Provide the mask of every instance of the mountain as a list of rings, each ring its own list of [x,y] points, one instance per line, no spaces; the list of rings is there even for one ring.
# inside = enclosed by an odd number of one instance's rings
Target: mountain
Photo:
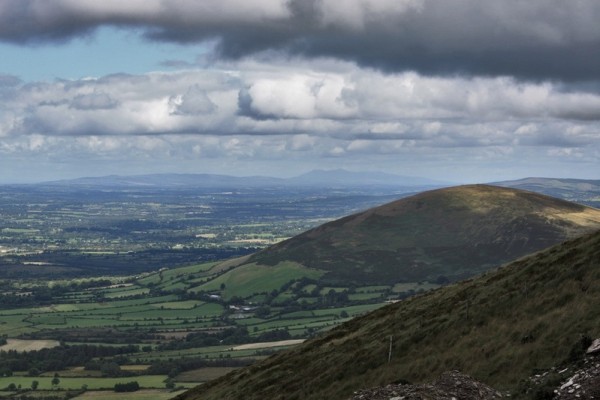
[[[575,202],[600,208],[600,180],[563,179],[561,178],[526,178],[521,180],[508,181],[493,183],[495,185],[533,191]]]
[[[524,258],[477,278],[452,285],[395,303],[343,324],[322,335],[292,349],[275,355],[255,365],[235,371],[221,378],[195,388],[175,398],[180,400],[243,399],[348,399],[356,390],[398,382],[425,382],[435,379],[446,370],[459,370],[496,389],[516,391],[520,382],[534,371],[542,370],[580,356],[583,338],[600,337],[600,231],[555,246]]]
[[[170,188],[224,188],[275,186],[282,185],[284,181],[283,179],[259,176],[237,177],[227,175],[207,174],[147,174],[149,175],[126,176],[112,175],[100,177],[87,177],[68,180],[64,180],[45,183],[56,185],[89,186],[112,187],[120,188],[122,187],[143,188],[158,188],[156,187]]]
[[[448,186],[447,182],[438,181],[417,177],[402,176],[381,172],[354,172],[340,169],[334,170],[314,170],[299,176],[291,178],[287,180],[288,184],[318,186],[328,185],[351,186],[366,186],[370,185],[391,186]]]
[[[437,281],[442,282],[460,280],[525,255],[587,232],[600,228],[600,210],[525,191],[485,185],[469,185],[428,191],[328,223],[268,248],[252,256],[247,262],[273,266],[285,261],[293,261],[306,267],[326,271],[323,280],[343,284],[361,283],[384,284],[399,282]]]
[[[338,187],[386,186],[397,187],[440,187],[448,184],[423,178],[401,176],[380,172],[355,172],[340,169],[336,170],[315,170],[299,176],[290,178],[278,178],[263,176],[250,176],[242,177],[213,174],[154,174],[131,176],[112,175],[99,177],[88,177],[50,182],[45,184],[60,185],[119,187],[132,187],[136,188],[151,187],[178,188],[223,188],[256,187],[287,186]]]

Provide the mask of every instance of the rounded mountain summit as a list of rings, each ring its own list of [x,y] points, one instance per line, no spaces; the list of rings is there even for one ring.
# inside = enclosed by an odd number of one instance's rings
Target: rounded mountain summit
[[[325,271],[322,280],[335,283],[388,284],[394,282],[413,282],[426,281],[442,283],[460,280],[574,237],[600,229],[600,210],[528,191],[485,185],[467,185],[425,192],[330,222],[268,248],[252,256],[245,262],[273,266],[285,261],[293,261],[307,267]]]

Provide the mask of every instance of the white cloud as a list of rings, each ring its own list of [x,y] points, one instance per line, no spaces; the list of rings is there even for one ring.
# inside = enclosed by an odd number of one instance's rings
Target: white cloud
[[[0,167],[10,166],[10,160],[68,160],[133,163],[137,160],[227,166],[276,161],[286,165],[327,163],[331,166],[361,164],[369,168],[427,164],[430,171],[444,163],[465,166],[460,173],[484,162],[496,162],[508,169],[530,163],[542,170],[556,160],[596,166],[600,155],[600,23],[600,3],[596,0],[542,0],[495,2],[475,0],[169,0],[0,0],[0,41],[24,46],[60,45],[77,38],[93,38],[94,30],[106,26],[139,35],[159,47],[163,41],[199,45],[205,53],[197,63],[181,62],[189,70],[138,75],[117,74],[83,79],[28,83],[0,71]]]
[[[334,146],[328,153],[329,155],[335,157],[339,157],[345,154],[347,152],[340,146]]]
[[[251,83],[247,90],[249,112],[261,117],[310,119],[311,118],[343,118],[355,114],[356,110],[343,101],[343,92],[352,89],[352,85],[345,82],[343,75],[327,73],[312,73],[297,73],[290,76],[271,78],[261,78]]]
[[[272,60],[267,64],[249,60],[240,62],[214,63],[212,69],[138,75],[114,75],[92,79],[43,83],[11,83],[9,92],[1,92],[0,127],[0,152],[6,160],[10,155],[34,155],[57,159],[112,160],[181,160],[192,163],[208,160],[234,166],[237,161],[301,163],[318,160],[349,160],[358,157],[370,166],[372,156],[388,160],[410,160],[447,157],[453,162],[460,162],[459,152],[474,152],[469,160],[515,159],[538,148],[545,158],[593,161],[600,148],[600,94],[548,82],[528,83],[509,78],[427,77],[414,72],[387,74],[337,61]]]
[[[191,115],[210,114],[216,111],[217,107],[210,99],[205,90],[201,89],[199,85],[196,84],[191,86],[185,94],[173,96],[169,99],[170,106],[172,107],[172,114]]]
[[[119,104],[106,93],[92,93],[90,94],[81,94],[74,97],[71,102],[70,107],[81,110],[92,110],[109,109],[114,108]]]
[[[311,150],[315,146],[317,139],[316,137],[305,134],[300,134],[298,135],[293,135],[288,141],[287,149],[295,151],[304,151]]]
[[[437,78],[408,73],[388,75],[346,64],[337,73],[319,69],[320,65],[284,63],[263,69],[259,64],[224,64],[225,69],[187,71],[171,73],[153,73],[141,76],[119,75],[96,79],[20,85],[9,95],[3,96],[4,108],[0,117],[0,126],[4,135],[29,134],[52,135],[143,135],[189,133],[193,134],[222,135],[307,134],[313,136],[355,137],[431,139],[473,126],[487,125],[491,136],[495,129],[517,137],[530,133],[531,127],[544,121],[545,127],[595,126],[600,119],[600,95],[588,92],[564,91],[550,83],[523,83],[507,78]],[[581,127],[570,131],[573,137],[590,131]],[[233,66],[239,68],[237,72],[229,70]],[[587,140],[594,139],[586,133]]]

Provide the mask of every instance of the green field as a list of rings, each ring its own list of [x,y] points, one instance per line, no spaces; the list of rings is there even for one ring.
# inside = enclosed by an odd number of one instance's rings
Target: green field
[[[140,391],[127,393],[118,393],[107,391],[89,391],[72,399],[77,400],[167,400],[171,399],[179,394],[183,393],[183,391],[154,390],[153,390],[138,390]]]
[[[315,279],[319,278],[324,272],[307,268],[297,263],[291,262],[284,262],[273,267],[254,264],[248,264],[235,269],[220,276],[203,285],[193,288],[194,291],[202,290],[208,292],[214,292],[221,291],[223,298],[228,299],[234,296],[247,297],[257,293],[269,292],[278,289],[284,284],[290,281],[304,277]]]
[[[92,288],[55,297],[53,304],[36,307],[28,307],[0,310],[0,335],[11,337],[27,334],[40,334],[65,331],[94,332],[100,329],[116,329],[123,332],[130,331],[142,332],[150,330],[172,336],[174,331],[183,334],[225,324],[223,319],[233,315],[228,321],[230,325],[247,326],[254,336],[275,329],[288,329],[301,336],[306,335],[309,330],[317,331],[332,326],[334,321],[340,318],[343,311],[352,316],[359,314],[362,306],[367,310],[380,306],[372,301],[383,301],[383,291],[390,287],[360,287],[347,298],[355,304],[344,308],[336,308],[329,305],[317,306],[320,297],[346,292],[348,288],[327,286],[313,293],[316,285],[310,284],[294,289],[298,285],[294,284],[288,290],[279,292],[272,302],[268,317],[254,318],[253,310],[269,299],[269,294],[300,278],[317,279],[322,275],[322,271],[309,269],[292,262],[285,262],[273,267],[249,264],[224,272],[211,272],[217,263],[209,263],[165,269],[136,278],[122,278],[119,284],[108,287]],[[248,303],[245,308],[233,309],[222,303],[234,297]],[[290,304],[307,304],[313,310],[306,312],[285,309]],[[204,295],[203,300],[186,298],[186,291],[192,294],[200,292],[212,294],[213,298]],[[61,285],[61,281],[52,281],[53,286]],[[100,342],[92,335],[96,344]],[[69,343],[77,343],[70,338]]]
[[[164,388],[164,382],[167,376],[161,375],[142,375],[142,376],[115,378],[105,378],[83,377],[79,378],[65,377],[59,377],[60,381],[59,385],[53,386],[52,383],[53,377],[23,377],[19,376],[5,377],[0,377],[0,388],[6,387],[12,383],[23,388],[31,387],[32,380],[38,381],[40,390],[60,389],[64,390],[69,389],[73,390],[82,388],[85,384],[89,390],[108,389],[113,389],[116,383],[125,383],[133,381],[137,381],[142,388]],[[182,383],[182,385],[188,387],[194,384]]]
[[[90,345],[124,349],[127,344],[134,344],[139,351],[125,354],[129,364],[121,365],[121,371],[130,371],[137,364],[169,363],[187,360],[202,360],[219,363],[231,361],[247,362],[262,359],[289,346],[233,349],[249,341],[268,342],[267,335],[273,332],[286,332],[289,338],[305,338],[330,329],[351,318],[382,306],[383,296],[391,287],[358,287],[353,294],[347,295],[349,288],[334,286],[318,287],[312,283],[298,283],[300,279],[318,280],[324,273],[293,262],[286,262],[273,266],[247,264],[237,268],[233,262],[217,263],[211,262],[161,270],[151,273],[111,280],[111,285],[72,291],[58,291],[50,303],[33,306],[0,309],[0,334],[10,337],[59,338],[70,346]],[[28,389],[34,379],[39,382],[39,391],[78,390],[85,384],[89,391],[77,398],[83,399],[163,399],[172,394],[164,391],[166,375],[147,375],[115,378],[103,377],[99,370],[84,370],[82,365],[74,365],[60,372],[60,384],[54,388],[51,383],[53,372],[49,371],[38,377],[29,377],[27,371],[15,371],[13,376],[0,378],[0,389],[12,383]],[[191,334],[218,334],[221,330],[235,328],[246,329],[247,338],[240,342],[218,345],[187,346],[184,339]],[[179,373],[173,381],[178,385],[189,387],[225,374],[235,368],[222,366],[195,369]],[[162,390],[142,391],[127,396],[111,392],[115,384],[133,381],[138,381],[142,388]],[[348,296],[344,305],[327,300],[332,294]],[[57,280],[48,284],[55,289],[70,283]],[[46,342],[31,340],[31,346]],[[26,283],[21,284],[20,290],[28,290]],[[145,339],[136,339],[136,335],[145,335]],[[81,280],[76,284],[85,284],[90,281]]]

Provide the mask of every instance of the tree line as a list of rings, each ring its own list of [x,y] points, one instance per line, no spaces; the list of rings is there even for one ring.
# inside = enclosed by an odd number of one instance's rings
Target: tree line
[[[13,371],[28,371],[29,376],[37,376],[43,372],[60,370],[75,366],[84,365],[96,357],[112,357],[139,352],[140,348],[136,345],[129,345],[116,347],[91,345],[79,345],[75,346],[62,346],[34,351],[24,352],[18,352],[14,350],[4,351],[0,351],[0,376],[11,376]]]

